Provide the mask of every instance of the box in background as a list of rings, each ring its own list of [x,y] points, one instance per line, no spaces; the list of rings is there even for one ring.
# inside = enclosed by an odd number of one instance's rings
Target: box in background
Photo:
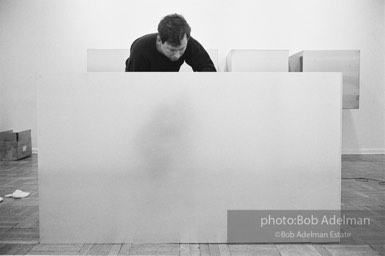
[[[342,72],[343,78],[343,109],[359,109],[359,103],[360,71],[360,50],[304,50],[289,57],[289,68],[290,72]]]
[[[7,130],[9,131],[0,132],[0,160],[18,160],[32,155],[31,134],[31,130],[27,130],[18,132],[14,132],[11,130]]]

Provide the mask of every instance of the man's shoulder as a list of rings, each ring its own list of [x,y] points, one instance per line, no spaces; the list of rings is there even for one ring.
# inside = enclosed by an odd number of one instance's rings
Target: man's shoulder
[[[138,38],[132,43],[131,50],[133,50],[136,48],[142,49],[141,48],[155,47],[155,45],[157,33],[151,33]]]
[[[192,50],[199,50],[203,48],[203,47],[200,43],[199,41],[192,37],[190,37],[188,42],[188,46],[186,46]]]
[[[188,41],[189,44],[199,44],[199,43],[196,39],[191,36],[190,37]]]
[[[151,34],[147,34],[142,36],[135,40],[136,41],[149,41],[156,40],[157,33],[149,33]]]

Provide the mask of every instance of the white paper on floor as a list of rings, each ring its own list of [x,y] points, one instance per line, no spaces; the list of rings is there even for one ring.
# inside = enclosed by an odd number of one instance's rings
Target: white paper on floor
[[[6,195],[5,197],[9,198],[10,197],[17,199],[23,198],[28,196],[31,194],[28,192],[24,192],[20,190],[14,190],[16,191],[11,194]]]
[[[3,200],[2,196],[1,198],[0,196],[0,202],[4,201]]]

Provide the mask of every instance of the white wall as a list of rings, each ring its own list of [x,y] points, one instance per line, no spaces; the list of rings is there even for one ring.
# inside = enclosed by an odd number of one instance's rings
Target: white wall
[[[37,148],[36,77],[42,72],[86,72],[86,54],[88,48],[128,48],[134,39],[146,33],[155,32],[160,18],[167,14],[175,12],[184,14],[192,27],[192,35],[206,47],[219,50],[220,71],[224,69],[225,58],[230,49],[289,49],[291,54],[301,50],[322,49],[361,49],[361,73],[360,110],[343,110],[343,148],[345,152],[372,153],[385,153],[385,115],[384,104],[385,36],[384,19],[385,5],[383,0],[272,0],[268,1],[258,0],[221,0],[203,1],[171,0],[157,1],[153,0],[135,1],[70,0],[64,1],[36,0],[0,0],[0,72],[5,88],[1,88],[1,119],[0,128],[18,130],[32,128],[33,144]]]

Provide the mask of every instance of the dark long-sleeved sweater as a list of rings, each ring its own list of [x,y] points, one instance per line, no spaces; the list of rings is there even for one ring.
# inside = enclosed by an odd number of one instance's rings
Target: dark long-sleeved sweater
[[[191,66],[194,71],[216,71],[215,67],[207,52],[198,41],[191,37],[188,41],[186,49],[183,55],[176,61],[172,61],[157,50],[156,45],[156,41],[157,33],[153,33],[141,37],[135,40],[131,46],[130,55],[126,62],[126,72],[145,71],[179,71],[180,68],[184,61]]]

